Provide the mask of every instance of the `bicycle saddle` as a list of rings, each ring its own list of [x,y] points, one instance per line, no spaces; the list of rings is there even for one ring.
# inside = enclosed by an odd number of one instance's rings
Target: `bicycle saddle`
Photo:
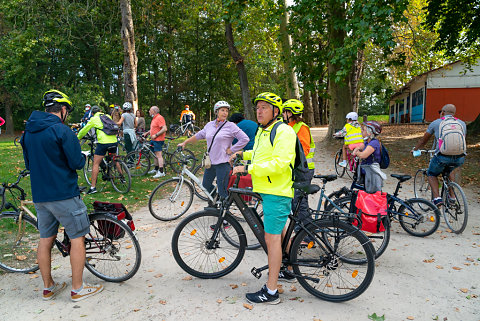
[[[314,175],[314,178],[317,178],[325,180],[327,182],[333,181],[337,179],[338,178],[336,174],[335,176],[334,174],[332,175]]]
[[[313,194],[319,191],[320,189],[321,188],[317,185],[313,184],[297,183],[294,183],[293,186],[296,189],[302,190],[304,193],[309,194]]]
[[[397,179],[401,182],[407,181],[407,180],[411,179],[411,176],[409,175],[392,174],[391,174],[391,177],[393,177]]]

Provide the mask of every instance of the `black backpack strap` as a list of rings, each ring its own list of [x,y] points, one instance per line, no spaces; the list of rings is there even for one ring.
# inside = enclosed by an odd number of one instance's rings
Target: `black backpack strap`
[[[280,125],[285,124],[282,122],[278,122],[274,124],[270,133],[270,140],[272,147],[273,145],[273,143],[276,135],[277,129]]]
[[[208,149],[208,153],[210,153],[211,147],[212,149],[213,143],[215,138],[218,133],[222,128],[228,121],[225,121],[216,132],[213,137],[212,140],[210,147]]]

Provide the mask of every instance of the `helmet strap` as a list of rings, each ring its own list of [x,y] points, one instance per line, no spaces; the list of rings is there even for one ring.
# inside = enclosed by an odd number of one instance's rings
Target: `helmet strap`
[[[63,108],[63,106],[61,112],[60,110],[61,115],[61,119],[62,123],[65,123],[65,121],[68,115],[68,111],[66,111],[66,106],[65,108],[65,112],[64,114]]]

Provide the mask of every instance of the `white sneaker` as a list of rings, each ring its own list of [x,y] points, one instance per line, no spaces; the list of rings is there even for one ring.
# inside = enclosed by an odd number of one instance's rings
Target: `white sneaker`
[[[153,169],[149,171],[148,170],[148,174],[153,174],[157,173],[157,170]]]
[[[166,176],[164,175],[166,174],[159,171],[152,177],[154,178],[158,178]]]
[[[99,293],[103,291],[104,288],[103,285],[98,284],[92,285],[85,283],[84,282],[82,290],[78,292],[71,291],[71,300],[75,302],[77,302]]]
[[[338,164],[339,166],[343,167],[347,167],[347,162],[344,160]]]

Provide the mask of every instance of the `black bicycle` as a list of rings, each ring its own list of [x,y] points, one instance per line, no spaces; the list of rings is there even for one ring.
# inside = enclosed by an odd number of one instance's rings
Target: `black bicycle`
[[[282,264],[293,267],[292,274],[307,291],[318,298],[334,302],[341,302],[355,298],[364,292],[371,283],[374,273],[374,249],[368,237],[357,228],[343,221],[336,214],[304,224],[297,219],[299,208],[298,204],[293,214],[289,215],[290,221],[282,245],[283,257]],[[263,222],[253,207],[249,207],[241,196],[246,195],[261,199],[260,195],[248,189],[230,188],[227,200],[218,208],[206,208],[187,217],[179,223],[172,237],[172,250],[175,260],[184,271],[196,277],[209,279],[222,277],[233,271],[240,263],[245,252],[246,244],[245,232],[236,219],[227,213],[233,203],[238,208],[263,248],[267,252],[264,236]],[[302,191],[302,198],[319,191],[320,187],[316,185],[300,186],[293,184]],[[252,268],[251,272],[255,277],[260,278],[263,270],[269,269],[267,265],[260,268]],[[288,244],[297,223],[301,230],[294,236],[288,250]],[[322,178],[328,180],[328,175]],[[238,184],[240,175],[236,179]]]
[[[133,232],[135,228],[132,218],[127,211],[120,212],[108,211],[96,211],[89,215],[90,225],[90,232],[85,236],[86,258],[85,267],[96,276],[106,281],[113,282],[121,282],[129,279],[135,275],[139,268],[141,260],[141,252],[138,240]],[[2,184],[1,199],[5,200],[7,192],[10,197],[4,206],[7,211],[0,212],[0,268],[8,272],[27,273],[33,272],[39,269],[37,259],[37,248],[40,237],[36,217],[26,205],[33,203],[25,200],[27,194],[19,185],[20,180],[29,174],[27,170],[20,172],[16,182],[10,184],[6,183]],[[54,244],[64,257],[69,256],[71,246],[69,236],[64,231],[58,234]]]

